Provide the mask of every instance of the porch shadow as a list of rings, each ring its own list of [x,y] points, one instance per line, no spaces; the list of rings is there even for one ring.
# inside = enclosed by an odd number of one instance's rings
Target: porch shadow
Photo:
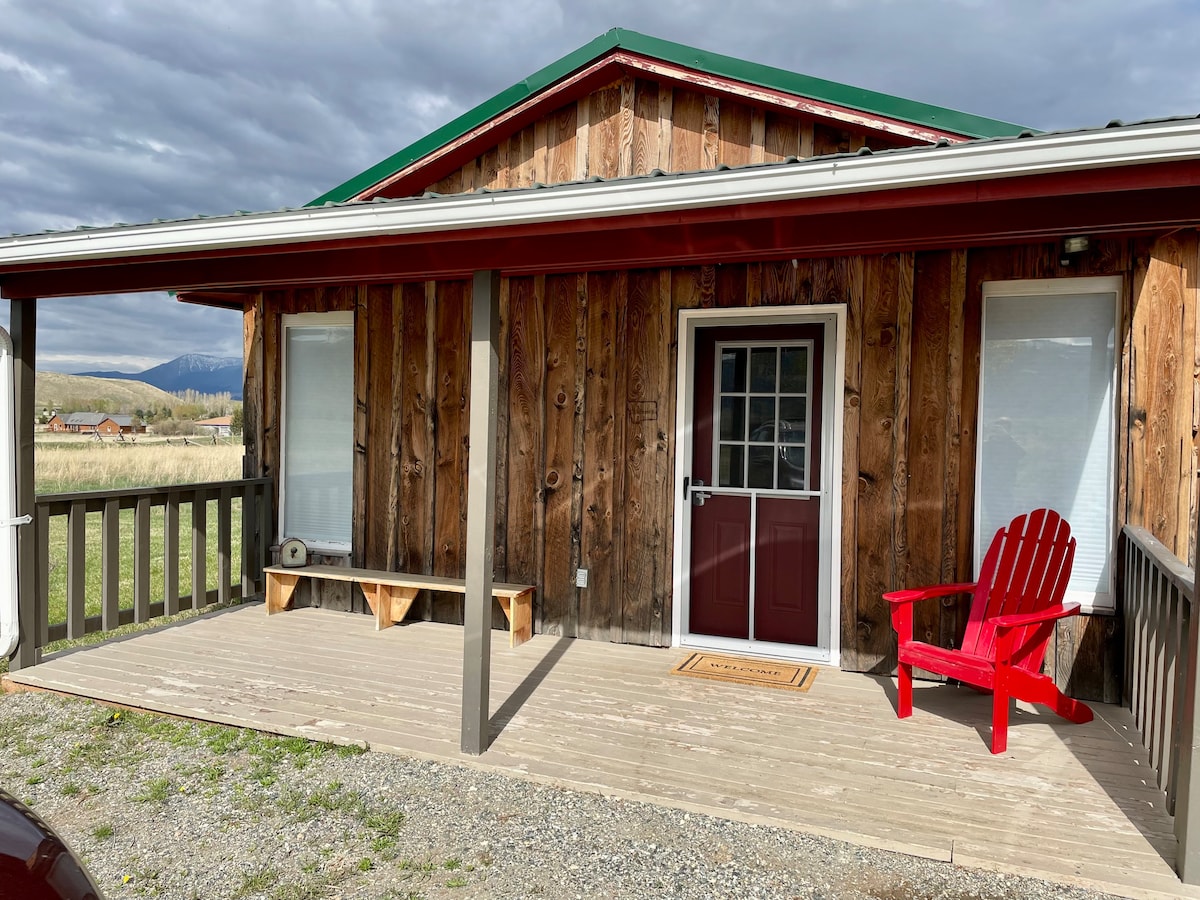
[[[574,643],[574,638],[560,637],[546,652],[542,658],[525,677],[492,715],[489,721],[489,744],[495,740],[563,657],[570,645]]]

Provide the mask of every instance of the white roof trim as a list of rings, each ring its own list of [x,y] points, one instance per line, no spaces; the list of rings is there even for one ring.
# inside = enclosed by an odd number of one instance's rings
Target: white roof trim
[[[770,165],[684,175],[559,185],[547,190],[534,189],[369,203],[24,236],[0,239],[0,266],[267,246],[388,234],[402,235],[655,213],[747,203],[759,203],[1200,158],[1200,120],[1192,119],[1015,139],[977,142],[930,149],[833,158],[794,165]]]

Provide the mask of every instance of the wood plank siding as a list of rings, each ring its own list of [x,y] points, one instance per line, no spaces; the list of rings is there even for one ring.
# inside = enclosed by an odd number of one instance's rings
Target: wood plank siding
[[[567,182],[596,176],[608,178],[649,173],[653,170],[689,171],[854,151],[864,147],[879,150],[915,144],[915,140],[817,120],[782,109],[760,107],[729,96],[719,96],[628,75],[558,109],[501,141],[498,145],[426,187],[435,193],[456,193],[483,188],[498,189]]]
[[[1055,244],[947,249],[909,253],[505,278],[501,290],[502,344],[498,440],[496,577],[536,584],[535,629],[541,633],[659,646],[671,640],[677,322],[680,309],[840,303],[848,311],[842,467],[841,660],[844,669],[892,672],[896,646],[881,592],[909,584],[970,579],[983,284],[999,280],[1114,275],[1123,278],[1117,520],[1144,526],[1183,559],[1189,558],[1196,504],[1196,439],[1200,423],[1200,352],[1196,324],[1200,259],[1196,232],[1182,231],[1167,236],[1093,239],[1091,250],[1062,267]],[[462,577],[464,539],[469,311],[467,282],[267,290],[246,306],[247,476],[279,475],[280,314],[318,310],[357,310],[355,561],[369,567]],[[647,173],[657,168],[681,171],[896,145],[896,136],[849,132],[799,115],[628,77],[599,89],[498,142],[477,159],[427,188],[445,193]],[[1084,616],[1060,624],[1048,665],[1076,697],[1118,701],[1121,636],[1119,616]],[[929,640],[947,644],[961,636],[966,616],[960,601],[950,599],[922,611],[916,629]],[[413,614],[440,622],[462,621],[459,598],[426,599]],[[590,571],[589,587],[575,588],[575,570]]]

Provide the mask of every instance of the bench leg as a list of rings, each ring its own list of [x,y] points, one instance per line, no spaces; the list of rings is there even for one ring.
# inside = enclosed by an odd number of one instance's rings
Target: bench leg
[[[381,630],[403,620],[412,604],[419,590],[415,588],[405,588],[366,582],[360,582],[363,593],[376,618],[376,630]]]
[[[510,641],[510,647],[516,647],[532,638],[532,591],[526,591],[513,598],[496,597],[509,623]]]
[[[269,615],[286,610],[291,604],[295,590],[299,580],[299,575],[287,575],[276,573],[266,573],[266,610]]]

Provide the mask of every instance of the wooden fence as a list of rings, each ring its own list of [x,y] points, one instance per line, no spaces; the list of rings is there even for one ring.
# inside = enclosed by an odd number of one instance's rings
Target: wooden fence
[[[37,496],[35,504],[34,535],[37,564],[34,623],[36,657],[47,644],[125,625],[262,593],[263,567],[269,543],[271,506],[271,478]],[[216,547],[210,549],[210,511],[215,508]],[[209,556],[215,548],[215,579],[210,577]],[[186,541],[181,539],[181,509],[186,515],[182,525],[191,533]],[[18,656],[10,664],[19,667]]]
[[[1177,869],[1184,883],[1200,884],[1200,771],[1197,698],[1198,654],[1200,647],[1200,615],[1195,614],[1195,573],[1143,528],[1126,525],[1123,531],[1124,549],[1123,603],[1125,620],[1125,659],[1124,704],[1130,709],[1166,798],[1168,812],[1175,816],[1175,832],[1178,839]],[[1192,812],[1198,817],[1196,823],[1189,822]]]

